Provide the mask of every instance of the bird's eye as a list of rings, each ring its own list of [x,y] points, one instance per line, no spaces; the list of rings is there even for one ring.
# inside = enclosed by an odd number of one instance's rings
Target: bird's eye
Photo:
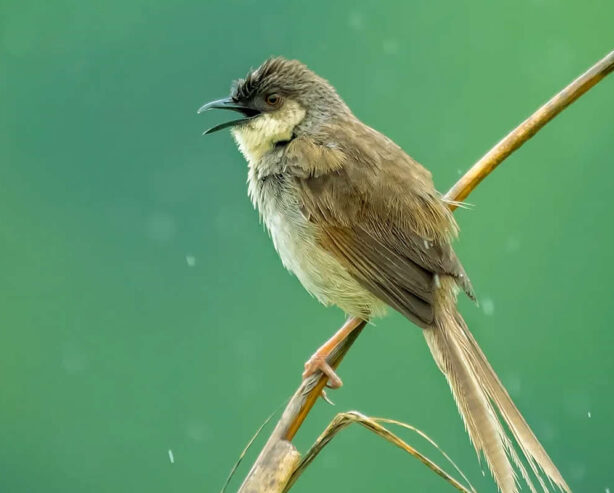
[[[282,100],[281,96],[278,95],[278,94],[272,93],[265,96],[265,100],[266,104],[272,107],[276,107],[279,106]]]

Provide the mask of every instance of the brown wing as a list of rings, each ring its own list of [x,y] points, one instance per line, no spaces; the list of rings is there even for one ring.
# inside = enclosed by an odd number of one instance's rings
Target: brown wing
[[[336,133],[334,146],[317,146],[318,167],[297,173],[298,188],[305,216],[318,225],[321,232],[320,244],[338,258],[361,284],[375,295],[422,327],[429,326],[433,320],[433,291],[437,282],[435,274],[452,275],[471,298],[473,293],[468,279],[449,242],[456,234],[456,224],[451,214],[434,189],[429,172],[408,156],[397,146],[384,136],[357,122],[354,127],[345,128],[345,133]],[[291,155],[300,163],[312,162],[315,155],[312,142],[308,145],[297,139],[293,142]],[[327,151],[335,155],[326,160]],[[326,166],[327,161],[334,162],[334,166]]]

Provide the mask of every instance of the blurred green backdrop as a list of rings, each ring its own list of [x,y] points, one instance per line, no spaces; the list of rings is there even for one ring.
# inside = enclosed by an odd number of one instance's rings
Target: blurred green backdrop
[[[273,53],[301,59],[332,82],[360,118],[393,138],[432,171],[442,191],[508,130],[614,46],[612,1],[424,2],[279,2],[110,0],[105,2],[4,0],[0,10],[0,492],[180,492],[218,491],[241,448],[265,417],[294,391],[305,359],[344,319],[339,311],[318,306],[283,269],[246,196],[246,165],[225,132],[201,139],[200,132],[220,117],[195,115],[204,101],[226,95],[231,81]],[[463,231],[458,250],[482,301],[479,309],[462,300],[465,317],[517,403],[574,490],[599,492],[614,487],[612,280],[613,276],[614,80],[610,78],[591,91],[506,162],[469,198],[476,208],[456,213]],[[410,422],[430,434],[460,464],[480,491],[495,491],[489,476],[483,477],[443,377],[437,372],[419,331],[396,314],[367,330],[340,371],[346,386],[333,394],[337,407],[319,404],[296,440],[303,451],[337,411],[353,409]],[[294,491],[450,491],[450,487],[420,464],[360,428],[344,432],[307,471]],[[232,485],[235,489],[255,455],[251,453]],[[419,438],[408,436],[412,443],[431,453]]]

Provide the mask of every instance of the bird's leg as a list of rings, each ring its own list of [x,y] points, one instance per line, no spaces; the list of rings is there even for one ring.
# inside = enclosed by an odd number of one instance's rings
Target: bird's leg
[[[333,389],[341,387],[343,383],[342,381],[327,361],[327,359],[334,349],[353,331],[365,322],[360,318],[350,317],[338,331],[315,352],[305,364],[305,369],[302,375],[304,379],[319,370],[328,377],[328,387]]]

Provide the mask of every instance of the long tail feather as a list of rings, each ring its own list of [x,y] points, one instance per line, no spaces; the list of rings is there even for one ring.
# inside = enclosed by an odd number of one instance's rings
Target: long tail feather
[[[532,492],[537,493],[530,476],[519,457],[497,414],[503,418],[544,492],[549,491],[542,477],[541,470],[548,479],[566,493],[571,493],[570,488],[516,407],[461,317],[457,311],[452,278],[442,278],[437,303],[437,309],[434,326],[424,330],[425,337],[437,364],[448,380],[470,438],[478,454],[482,453],[501,492],[506,493],[517,493],[518,489],[514,467],[518,470]]]

